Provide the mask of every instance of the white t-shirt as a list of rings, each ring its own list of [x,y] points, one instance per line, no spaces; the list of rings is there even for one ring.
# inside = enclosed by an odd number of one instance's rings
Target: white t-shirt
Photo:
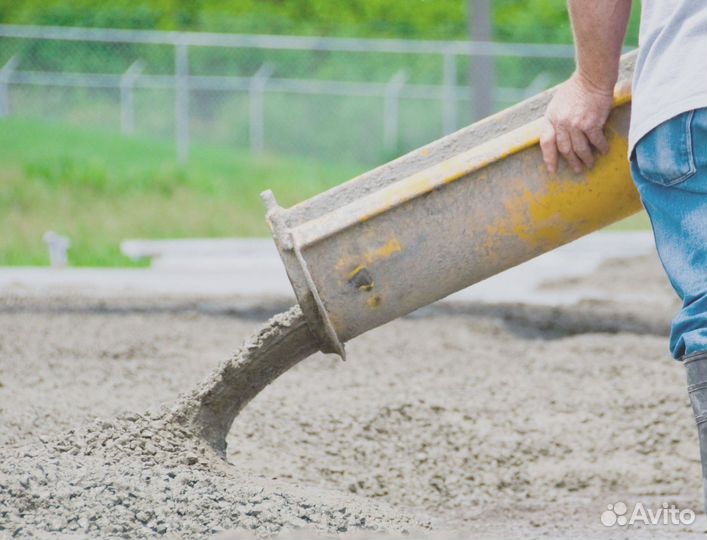
[[[683,112],[707,106],[707,0],[643,0],[639,40],[639,52],[636,64],[633,82],[632,115],[629,136],[629,151],[646,134],[656,126]]]

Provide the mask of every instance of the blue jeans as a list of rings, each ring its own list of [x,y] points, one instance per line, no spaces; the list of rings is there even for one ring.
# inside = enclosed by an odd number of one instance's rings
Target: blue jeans
[[[654,128],[637,143],[631,157],[631,171],[645,208],[651,220],[658,254],[673,287],[684,303],[682,308],[672,322],[670,346],[673,357],[679,359],[707,350],[707,109],[702,108],[681,114]]]

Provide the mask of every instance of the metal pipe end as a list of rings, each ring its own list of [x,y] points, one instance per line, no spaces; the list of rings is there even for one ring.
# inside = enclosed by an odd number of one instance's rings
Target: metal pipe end
[[[271,189],[269,189],[260,193],[260,197],[267,211],[269,212],[272,210],[280,208]]]
[[[323,352],[338,354],[344,361],[346,358],[345,347],[338,337],[309,272],[306,264],[299,251],[295,246],[290,232],[285,221],[283,208],[278,204],[272,190],[265,190],[260,195],[266,209],[266,219],[274,241],[293,287],[300,306],[310,329],[320,342],[320,348]]]

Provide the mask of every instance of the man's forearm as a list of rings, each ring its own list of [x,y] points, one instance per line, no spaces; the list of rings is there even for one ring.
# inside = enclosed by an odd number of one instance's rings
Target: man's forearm
[[[569,9],[576,49],[577,75],[586,84],[598,91],[611,91],[617,79],[619,60],[631,10],[631,0],[568,0]]]

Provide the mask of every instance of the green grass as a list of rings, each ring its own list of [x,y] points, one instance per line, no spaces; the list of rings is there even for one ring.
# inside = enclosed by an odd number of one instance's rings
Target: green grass
[[[118,266],[132,263],[119,252],[120,242],[127,238],[157,238],[255,236],[268,234],[258,193],[271,187],[282,206],[289,206],[360,173],[359,167],[347,163],[332,164],[270,156],[255,158],[236,150],[194,145],[189,165],[182,168],[175,163],[173,142],[166,140],[125,137],[111,133],[23,119],[0,120],[0,265],[48,265],[47,251],[41,237],[48,229],[71,237],[70,264],[78,266]]]
[[[635,214],[608,227],[607,230],[612,231],[625,231],[646,230],[650,230],[650,221],[645,211]]]
[[[282,206],[289,206],[358,174],[361,167],[346,163],[330,164],[273,156],[254,158],[238,150],[194,145],[189,165],[181,168],[175,164],[173,142],[166,140],[120,136],[115,133],[22,119],[0,120],[0,265],[47,265],[49,259],[41,237],[48,229],[71,237],[70,264],[77,266],[118,266],[135,264],[119,252],[120,241],[129,238],[154,238],[264,236],[268,234],[258,193],[271,187]],[[644,212],[610,227],[617,230],[647,229],[649,225]]]

